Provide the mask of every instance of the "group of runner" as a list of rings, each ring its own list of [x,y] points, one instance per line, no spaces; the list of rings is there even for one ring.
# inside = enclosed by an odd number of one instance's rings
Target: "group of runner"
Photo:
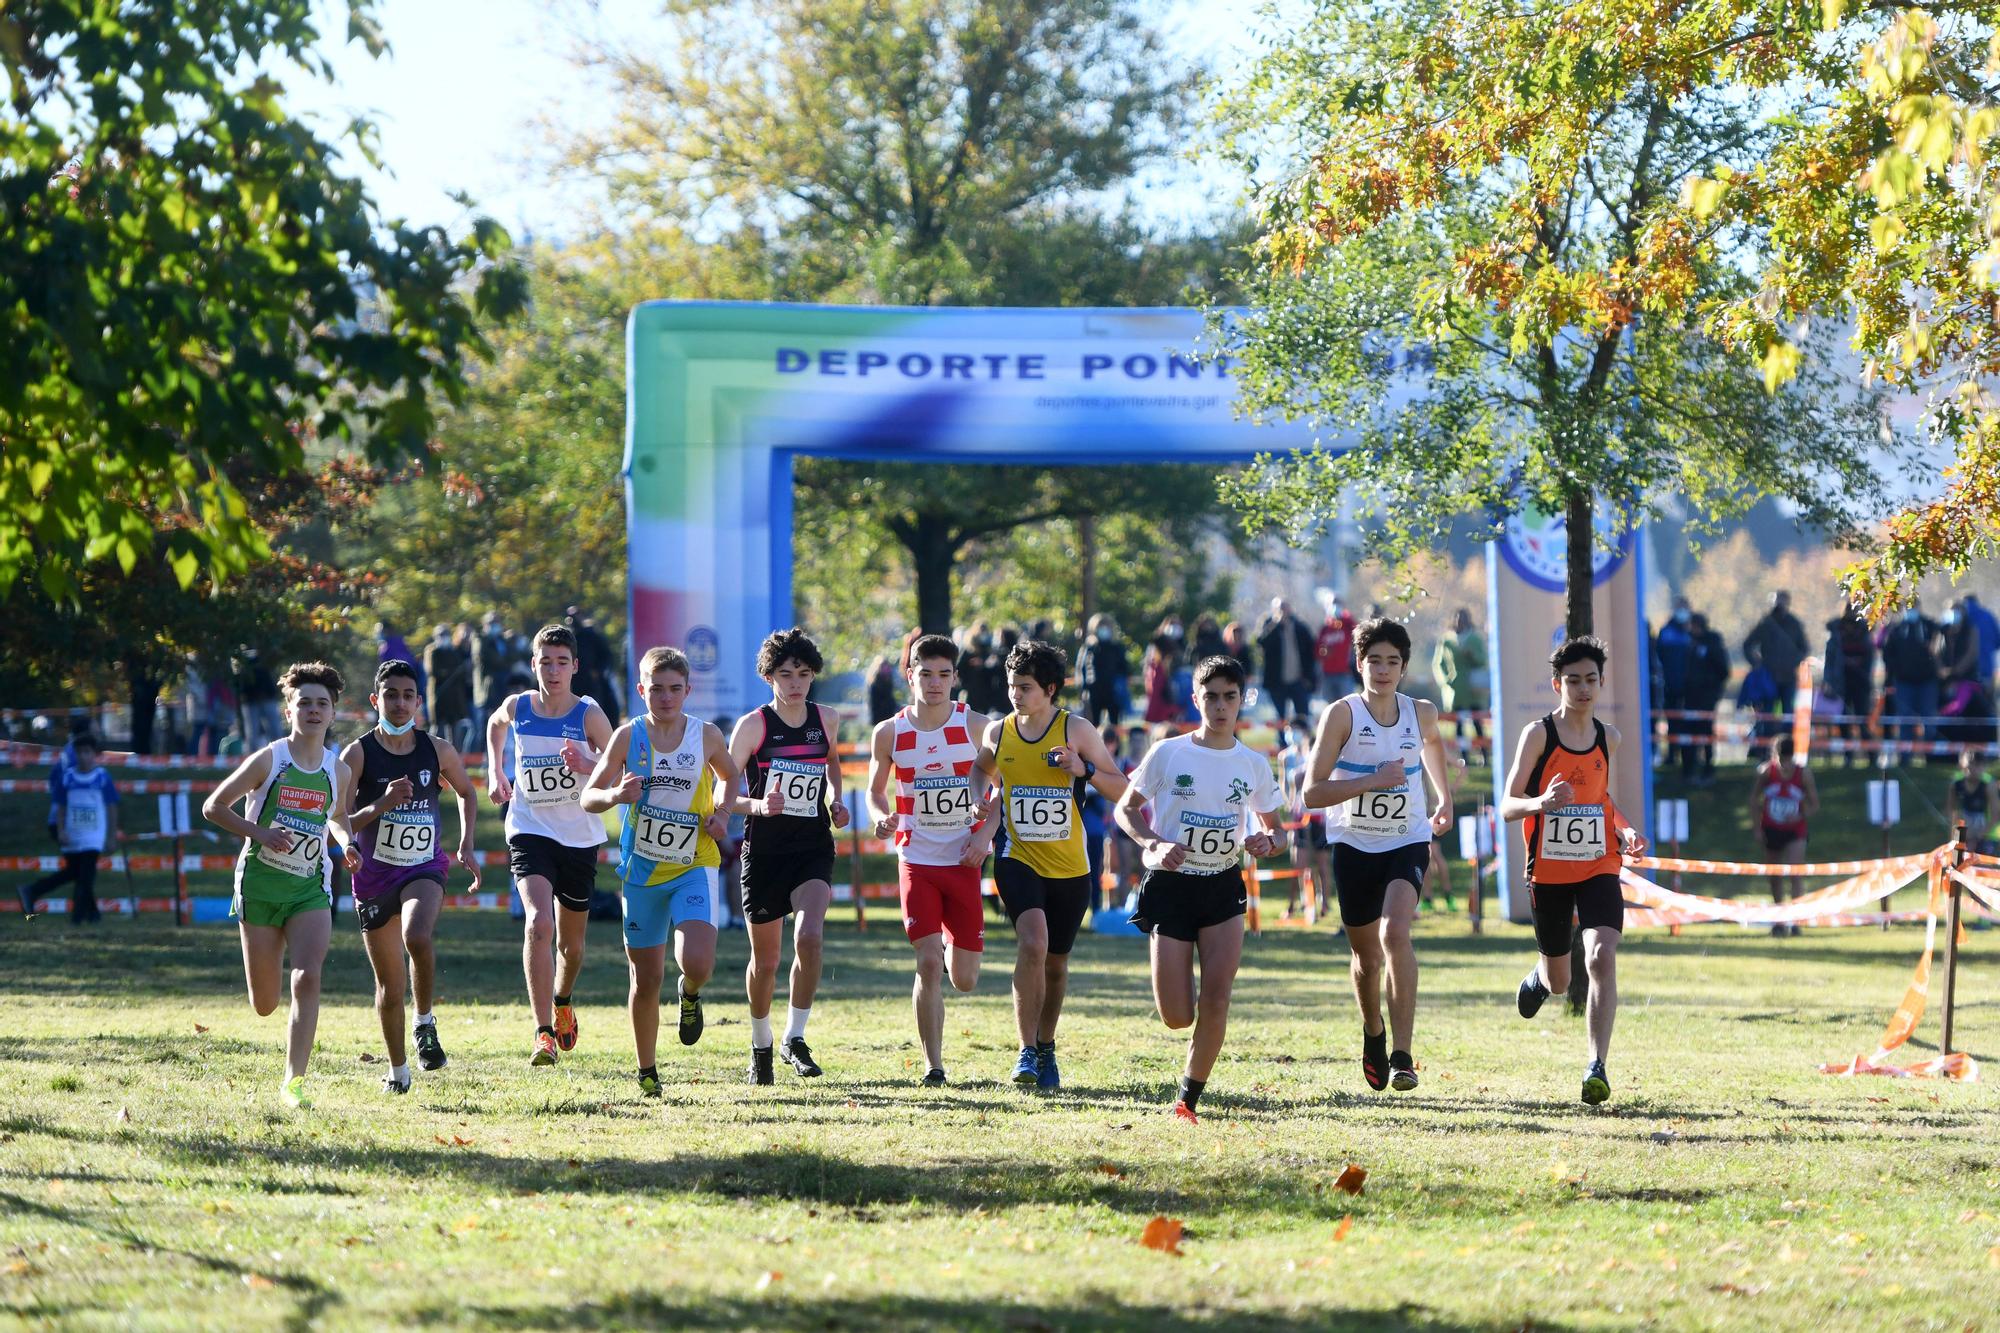
[[[1249,898],[1245,862],[1281,852],[1287,802],[1268,758],[1237,738],[1247,680],[1233,658],[1209,657],[1193,673],[1198,729],[1157,743],[1127,777],[1096,730],[1057,702],[1070,670],[1063,651],[1040,641],[1018,643],[1006,657],[1008,715],[988,718],[955,699],[960,650],[948,637],[915,639],[902,662],[910,702],[872,732],[866,804],[876,835],[894,841],[904,928],[915,953],[913,1012],[928,1087],[945,1086],[943,981],[972,992],[984,953],[983,865],[1017,938],[1011,990],[1020,1046],[1010,1081],[1051,1091],[1062,1087],[1056,1046],[1074,944],[1092,900],[1081,808],[1087,789],[1104,798],[1145,864],[1132,920],[1149,936],[1154,1003],[1166,1027],[1192,1030],[1172,1113],[1191,1122],[1223,1042]],[[525,912],[522,966],[534,1025],[530,1063],[550,1066],[579,1042],[574,1003],[606,815],[615,810],[632,1029],[641,1095],[661,1096],[657,1043],[668,941],[673,943],[679,1042],[698,1042],[725,909],[718,877],[731,815],[744,817],[740,905],[750,938],[748,1083],[770,1085],[779,1059],[804,1079],[823,1073],[805,1037],[819,982],[836,832],[846,826],[836,711],[809,699],[823,656],[802,629],[771,633],[756,660],[772,700],[737,721],[730,734],[686,712],[691,665],[676,648],[652,647],[638,661],[641,713],[615,729],[595,700],[572,692],[577,646],[568,628],[551,624],[533,638],[534,689],[509,697],[488,721],[489,774],[487,795],[503,808],[511,874]],[[248,756],[203,805],[209,820],[243,838],[234,893],[251,1004],[270,1014],[288,957],[292,999],[283,1100],[301,1107],[331,926],[332,861],[349,867],[390,1065],[385,1091],[409,1090],[403,989],[414,991],[417,1062],[428,1071],[447,1063],[435,1020],[434,929],[450,864],[463,865],[477,882],[475,789],[451,743],[419,730],[415,667],[388,660],[372,682],[377,726],[336,755],[325,738],[343,682],[326,664],[296,664],[282,678],[290,734]],[[1325,813],[1368,1087],[1413,1090],[1418,968],[1410,933],[1434,839],[1452,825],[1449,770],[1435,706],[1400,693],[1412,649],[1403,625],[1375,618],[1354,631],[1360,687],[1322,712],[1297,802]],[[1601,641],[1577,637],[1550,658],[1557,708],[1521,734],[1501,815],[1527,823],[1530,891],[1540,957],[1516,997],[1524,1018],[1567,983],[1574,918],[1581,921],[1591,982],[1585,1102],[1604,1101],[1623,905],[1617,871],[1644,843],[1610,800],[1609,778],[1619,734],[1593,715],[1606,657]],[[775,1033],[771,1015],[786,918],[793,921],[786,1030]],[[458,846],[445,854],[441,806],[448,788],[460,812]]]

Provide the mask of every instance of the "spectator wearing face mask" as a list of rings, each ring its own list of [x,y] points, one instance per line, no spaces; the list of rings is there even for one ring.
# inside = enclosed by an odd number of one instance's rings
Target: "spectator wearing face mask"
[[[1144,716],[1148,723],[1168,722],[1180,716],[1180,705],[1173,689],[1174,673],[1180,668],[1183,656],[1184,628],[1178,615],[1170,615],[1162,620],[1147,647],[1143,663],[1144,687],[1148,696]]]
[[[1691,722],[1674,714],[1690,709],[1687,697],[1687,681],[1693,641],[1692,626],[1693,613],[1686,597],[1675,597],[1670,617],[1655,636],[1655,648],[1661,683],[1662,706],[1666,713],[1666,733],[1670,761],[1679,760],[1684,772],[1691,771],[1690,752],[1694,747]]]
[[[1924,720],[1937,716],[1940,692],[1940,670],[1935,648],[1941,628],[1937,622],[1923,615],[1920,602],[1914,599],[1883,632],[1880,645],[1886,685],[1890,696],[1887,707],[1900,721],[1896,730],[1900,764],[1908,764]]]
[[[1102,726],[1107,720],[1114,725],[1121,723],[1130,707],[1129,659],[1116,622],[1109,614],[1100,612],[1090,618],[1086,628],[1086,639],[1079,653],[1078,666],[1086,713],[1092,726]]]

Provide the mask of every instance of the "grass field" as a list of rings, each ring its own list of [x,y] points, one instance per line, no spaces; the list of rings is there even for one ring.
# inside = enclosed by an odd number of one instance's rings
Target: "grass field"
[[[38,1327],[893,1328],[2000,1328],[2000,1112],[1991,1086],[1823,1078],[1814,1064],[1871,1048],[1921,945],[1917,931],[1858,930],[1783,941],[1735,930],[1635,934],[1624,950],[1613,1102],[1594,1112],[1577,1103],[1582,1029],[1555,1004],[1526,1024],[1511,1009],[1530,946],[1521,927],[1473,937],[1455,920],[1423,923],[1418,1092],[1366,1091],[1340,942],[1328,932],[1273,932],[1249,944],[1230,1039],[1195,1128],[1162,1115],[1183,1048],[1151,1015],[1140,941],[1085,936],[1061,1039],[1066,1090],[1047,1098],[998,1085],[1012,1058],[1004,925],[977,994],[947,1002],[949,1090],[921,1090],[908,1007],[908,948],[896,930],[835,928],[811,1035],[828,1077],[745,1089],[741,935],[728,936],[700,1046],[663,1045],[664,1105],[635,1096],[616,928],[596,925],[581,990],[582,1045],[555,1070],[530,1069],[516,927],[494,914],[455,913],[442,924],[441,1031],[453,1060],[402,1100],[382,1096],[367,963],[345,917],[330,961],[310,1112],[283,1112],[275,1099],[283,1023],[248,1010],[233,930],[121,921],[80,932],[55,919],[0,918],[0,985],[12,1031],[0,1050],[0,1320]],[[2000,934],[1974,933],[1960,975],[1960,1046],[2000,1061]],[[1142,1248],[1137,1238],[1155,1214],[1186,1224],[1179,1256]],[[1334,1187],[1350,1162],[1368,1172],[1358,1198]]]

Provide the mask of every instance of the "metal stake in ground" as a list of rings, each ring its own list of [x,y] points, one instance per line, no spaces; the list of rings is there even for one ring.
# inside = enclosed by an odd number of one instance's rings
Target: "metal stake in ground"
[[[1958,960],[1963,888],[1955,877],[1951,883],[1944,1002],[1943,1028],[1940,1056],[1948,1056],[1954,1053],[1953,1042],[1956,968]],[[1954,870],[1962,870],[1967,854],[1965,821],[1960,818],[1955,827],[1955,839],[1951,855]]]

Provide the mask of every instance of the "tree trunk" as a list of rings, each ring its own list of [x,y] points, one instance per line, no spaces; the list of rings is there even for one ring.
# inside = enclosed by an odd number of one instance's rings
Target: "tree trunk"
[[[1565,625],[1567,635],[1573,637],[1592,634],[1594,622],[1593,598],[1594,586],[1594,528],[1593,497],[1588,488],[1570,492],[1566,499],[1567,568]],[[1583,1013],[1587,1006],[1589,991],[1581,933],[1577,932],[1572,948],[1570,982],[1565,996],[1572,1015]]]
[[[159,679],[136,663],[128,661],[126,667],[131,707],[131,749],[137,755],[150,755],[153,751],[153,737],[160,684]]]
[[[898,533],[912,558],[916,579],[918,624],[923,632],[950,635],[952,627],[952,576],[960,540],[949,516],[935,513],[918,513],[912,526]]]
[[[1076,520],[1080,554],[1081,617],[1078,624],[1085,627],[1098,610],[1097,571],[1097,515],[1085,513]]]

